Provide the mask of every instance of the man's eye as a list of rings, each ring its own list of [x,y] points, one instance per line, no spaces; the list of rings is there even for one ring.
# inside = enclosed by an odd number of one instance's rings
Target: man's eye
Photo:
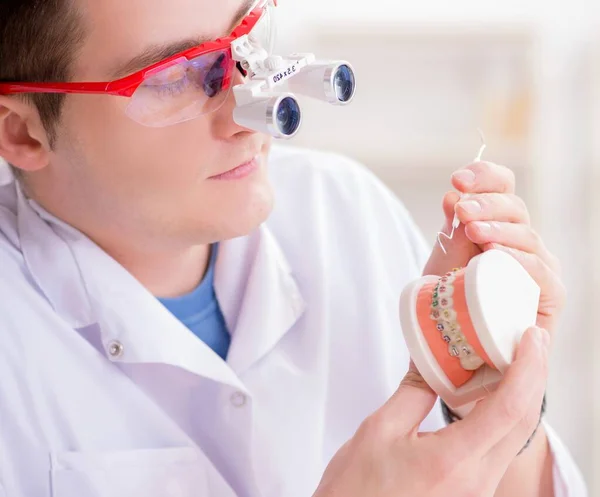
[[[177,81],[167,83],[146,85],[147,88],[153,90],[161,96],[175,96],[181,94],[188,88],[189,82],[185,77]]]
[[[226,69],[224,66],[224,56],[218,59],[205,76],[203,84],[203,89],[206,95],[211,98],[217,95],[222,90]]]

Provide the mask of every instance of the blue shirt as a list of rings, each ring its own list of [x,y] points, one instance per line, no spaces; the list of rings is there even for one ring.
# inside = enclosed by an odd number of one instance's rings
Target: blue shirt
[[[214,289],[214,272],[218,247],[218,243],[212,246],[208,269],[203,279],[197,288],[184,296],[173,298],[160,298],[159,301],[180,321],[193,333],[224,359],[226,359],[231,339],[218,303]]]

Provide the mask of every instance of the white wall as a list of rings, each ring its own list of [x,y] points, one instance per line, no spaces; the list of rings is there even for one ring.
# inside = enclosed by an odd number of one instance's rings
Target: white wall
[[[330,20],[338,20],[343,21],[359,19],[365,21],[370,20],[379,21],[383,20],[407,22],[458,22],[471,21],[480,22],[485,21],[502,22],[506,21],[517,22],[533,22],[540,25],[556,23],[577,31],[583,19],[589,19],[590,15],[596,14],[597,4],[594,0],[575,0],[567,3],[562,0],[505,0],[501,2],[489,0],[455,0],[451,2],[444,0],[373,0],[368,2],[347,0],[279,0],[278,4],[282,7],[280,15],[301,22],[312,20],[317,16]]]

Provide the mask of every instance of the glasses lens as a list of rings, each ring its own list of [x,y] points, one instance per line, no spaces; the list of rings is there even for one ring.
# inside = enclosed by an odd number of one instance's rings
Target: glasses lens
[[[264,9],[264,11],[260,19],[250,33],[252,39],[259,43],[261,47],[265,49],[269,54],[273,53],[276,37],[276,25],[274,17],[276,8],[271,5],[267,5]]]
[[[187,121],[219,109],[227,98],[231,87],[229,80],[234,63],[228,51],[223,50],[204,54],[191,60],[183,59],[170,66],[148,76],[133,95],[127,109],[128,116],[143,125],[153,127],[164,127]]]

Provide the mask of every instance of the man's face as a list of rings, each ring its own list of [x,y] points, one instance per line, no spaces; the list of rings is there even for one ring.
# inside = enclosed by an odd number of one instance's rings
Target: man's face
[[[103,95],[69,95],[66,100],[55,149],[50,157],[51,165],[42,182],[33,180],[33,191],[43,186],[42,201],[56,207],[53,211],[91,236],[115,245],[114,237],[127,237],[131,243],[142,244],[152,243],[157,250],[182,248],[189,244],[207,243],[248,233],[266,218],[272,206],[272,194],[266,173],[266,158],[270,144],[270,138],[239,127],[233,120],[234,97],[232,92],[219,110],[184,123],[162,128],[145,127],[128,118],[125,112],[128,98]],[[169,45],[193,38],[216,38],[228,34],[244,0],[79,0],[87,39],[75,62],[73,79],[77,81],[106,81],[115,79],[114,70],[153,46]],[[258,156],[260,167],[249,175],[236,179],[217,179],[213,177],[248,162]],[[243,78],[236,69],[232,85],[239,84]]]

